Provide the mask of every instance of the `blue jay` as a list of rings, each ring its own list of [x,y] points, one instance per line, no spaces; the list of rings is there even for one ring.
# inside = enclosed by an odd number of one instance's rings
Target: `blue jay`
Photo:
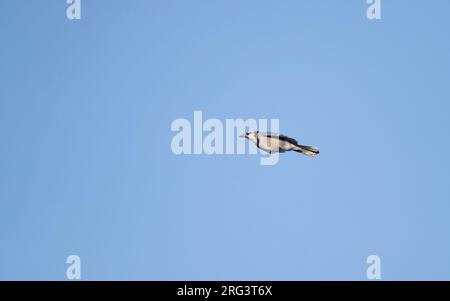
[[[279,135],[271,133],[262,133],[258,131],[252,131],[240,136],[241,137],[246,138],[255,143],[258,148],[263,150],[269,153],[282,153],[288,151],[295,151],[301,153],[305,155],[314,157],[319,153],[319,149],[315,147],[301,145],[294,139],[283,135]]]

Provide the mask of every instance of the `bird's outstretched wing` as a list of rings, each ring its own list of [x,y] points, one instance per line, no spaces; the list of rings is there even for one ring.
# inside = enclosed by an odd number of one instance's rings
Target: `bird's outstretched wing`
[[[298,145],[298,143],[296,139],[288,137],[284,135],[280,135],[279,138],[281,141],[285,141],[295,145]]]
[[[288,137],[284,135],[279,135],[275,133],[264,133],[264,135],[266,135],[268,137],[278,138],[281,141],[285,141],[292,144],[297,145],[298,145],[298,143],[296,139]]]

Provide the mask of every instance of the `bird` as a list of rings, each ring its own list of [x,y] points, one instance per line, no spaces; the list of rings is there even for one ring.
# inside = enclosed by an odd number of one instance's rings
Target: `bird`
[[[284,135],[280,135],[273,133],[254,131],[250,131],[252,132],[247,132],[239,137],[245,138],[255,143],[258,148],[263,150],[269,153],[282,153],[288,151],[294,151],[309,156],[314,157],[319,154],[319,149],[316,147],[301,145],[295,139],[288,137]]]

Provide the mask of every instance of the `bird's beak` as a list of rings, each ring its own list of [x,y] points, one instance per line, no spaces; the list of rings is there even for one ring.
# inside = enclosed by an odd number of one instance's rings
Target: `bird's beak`
[[[248,136],[245,134],[243,134],[238,137],[245,138]]]

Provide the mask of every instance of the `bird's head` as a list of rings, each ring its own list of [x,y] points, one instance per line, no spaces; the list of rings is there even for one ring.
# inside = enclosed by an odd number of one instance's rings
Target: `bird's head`
[[[246,138],[252,140],[256,139],[257,132],[255,131],[250,131],[252,132],[247,132],[239,137],[243,138]]]

